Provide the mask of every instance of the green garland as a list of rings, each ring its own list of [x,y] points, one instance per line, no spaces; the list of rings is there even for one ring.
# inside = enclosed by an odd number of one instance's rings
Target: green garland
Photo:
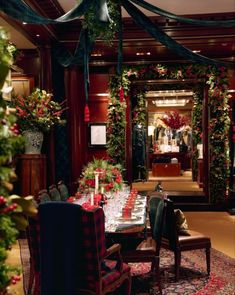
[[[123,123],[119,121],[114,133],[118,136],[118,140],[114,137],[109,137],[108,148],[108,154],[112,156],[120,149],[120,144],[125,148],[125,134],[122,129],[126,124],[126,119],[124,113],[125,109],[120,102],[120,86],[124,89],[126,98],[129,96],[131,89],[130,90],[131,81],[136,80],[163,79],[175,79],[179,80],[188,79],[205,79],[209,85],[210,126],[209,132],[210,164],[209,171],[210,169],[209,181],[211,202],[216,203],[224,199],[228,185],[229,169],[229,158],[228,131],[230,122],[228,110],[228,79],[226,69],[222,67],[220,68],[208,66],[203,66],[198,64],[188,65],[167,66],[158,64],[158,65],[131,67],[124,69],[121,77],[113,76],[110,82],[110,86],[111,99],[109,107],[108,126],[115,126],[115,114],[111,115],[112,112],[117,113],[121,112],[123,116],[117,116],[124,119]],[[202,126],[202,111],[203,89],[198,88],[198,85],[194,86],[191,85],[195,93],[194,97],[193,120],[193,176],[195,180],[197,169],[197,162],[198,154],[196,145],[201,142]],[[137,115],[137,121],[142,119],[142,115]],[[150,90],[148,84],[144,89],[144,91]],[[158,85],[153,86],[158,89]],[[120,110],[118,110],[120,104]]]
[[[208,75],[209,79],[206,84],[209,84],[209,94],[210,102],[209,100],[210,114],[209,130],[210,136],[210,173],[210,191],[212,202],[219,202],[224,200],[224,196],[226,191],[228,187],[229,165],[229,142],[228,135],[230,123],[229,112],[229,106],[228,102],[229,98],[228,91],[228,81],[225,69],[221,68],[222,69],[212,72]]]
[[[126,83],[122,83],[118,76],[113,76],[110,81],[109,85],[110,89],[110,96],[111,96],[108,108],[107,136],[107,151],[109,156],[114,162],[114,163],[122,165],[123,169],[125,166],[125,147],[126,125],[126,110],[125,91],[128,87]]]
[[[82,23],[83,28],[88,30],[89,35],[91,40],[95,41],[100,38],[104,41],[107,45],[112,46],[112,43],[117,32],[119,27],[120,13],[120,5],[119,1],[115,0],[108,0],[107,3],[110,20],[107,24],[105,23],[100,22],[98,18],[97,17],[98,1],[94,1],[86,13],[85,13],[83,22]]]
[[[9,193],[13,188],[12,181],[16,176],[13,167],[11,166],[12,158],[22,145],[22,138],[18,136],[19,131],[15,122],[17,118],[13,115],[8,113],[6,109],[5,103],[0,92],[0,294],[5,294],[6,287],[17,277],[13,275],[15,273],[15,269],[13,269],[6,264],[7,251],[16,240],[18,232],[15,224],[13,220],[13,214],[17,206],[9,199]],[[13,46],[8,44],[8,37],[5,31],[0,27],[0,89],[2,89],[6,76],[13,61],[13,52],[14,54]]]
[[[195,87],[193,98],[194,102],[192,112],[192,131],[193,129],[192,138],[193,147],[192,154],[192,176],[194,181],[198,180],[197,179],[198,171],[198,161],[197,163],[198,158],[198,154],[197,145],[201,143],[202,143],[202,124],[203,96],[203,92],[204,94],[203,88],[199,86],[197,89]]]

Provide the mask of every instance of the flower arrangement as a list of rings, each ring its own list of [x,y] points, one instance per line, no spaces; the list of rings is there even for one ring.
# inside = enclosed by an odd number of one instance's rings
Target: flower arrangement
[[[16,115],[18,118],[18,123],[20,127],[21,131],[27,130],[42,131],[49,131],[54,125],[59,124],[64,124],[66,121],[61,119],[61,115],[64,110],[63,105],[65,101],[60,104],[52,100],[52,94],[38,88],[37,88],[28,96],[16,96],[12,98],[13,105],[16,109]]]
[[[182,115],[178,114],[180,113],[176,111],[171,111],[173,112],[167,112],[165,116],[162,117],[162,121],[166,124],[165,125],[172,129],[176,130],[186,125],[187,123],[187,118]]]
[[[79,191],[82,192],[87,192],[90,190],[94,190],[95,188],[95,172],[99,172],[99,191],[102,186],[106,192],[111,191],[117,191],[121,189],[123,184],[123,181],[121,171],[121,165],[113,165],[109,163],[106,160],[102,159],[94,159],[93,161],[88,163],[86,167],[84,167],[81,178],[80,177],[79,184]]]

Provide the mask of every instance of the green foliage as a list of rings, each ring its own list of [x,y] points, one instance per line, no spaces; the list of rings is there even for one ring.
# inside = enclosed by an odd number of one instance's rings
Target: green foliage
[[[105,191],[117,191],[121,189],[123,184],[123,182],[121,172],[122,168],[121,165],[117,165],[111,164],[107,161],[103,159],[94,159],[93,161],[88,163],[86,167],[84,167],[81,178],[79,181],[79,189],[81,192],[85,192],[95,188],[95,173],[98,172],[99,185],[99,189],[103,187]]]
[[[108,147],[108,152],[110,156],[115,158],[116,154],[120,153],[120,148],[125,147],[125,132],[122,132],[122,129],[126,123],[125,119],[123,106],[120,102],[120,88],[124,89],[125,98],[128,99],[131,89],[130,90],[131,81],[135,80],[162,79],[204,79],[209,85],[210,116],[209,129],[210,167],[210,184],[211,201],[215,203],[224,199],[227,187],[228,187],[229,161],[228,130],[230,125],[228,101],[228,79],[226,69],[196,64],[171,66],[167,67],[159,64],[157,65],[139,66],[124,68],[122,77],[116,76],[112,77],[109,86],[110,87],[111,99],[108,116],[108,127],[110,125]],[[193,176],[195,181],[197,173],[197,166],[198,152],[196,147],[202,140],[202,110],[203,92],[205,85],[202,83],[192,86],[194,93],[194,102],[192,123],[193,139]],[[143,108],[135,108],[136,113],[132,119],[143,122],[144,116]],[[134,91],[137,102],[139,97],[143,98],[143,88],[141,90],[135,89]],[[115,131],[116,117],[123,120],[118,123],[118,127]],[[144,91],[149,91],[148,86],[145,86]],[[121,161],[121,157],[116,157],[117,161]],[[155,88],[158,89],[159,85],[155,85]],[[120,116],[119,112],[124,115]],[[138,101],[135,105],[138,106]],[[124,150],[121,154],[124,155]]]
[[[208,78],[207,84],[209,85],[209,92],[210,118],[209,124],[210,138],[210,146],[209,144],[211,161],[210,162],[210,185],[211,197],[213,202],[219,202],[224,200],[225,191],[228,187],[229,167],[229,142],[228,135],[230,123],[229,110],[229,106],[228,102],[230,97],[228,93],[228,79],[226,71],[223,67],[219,69],[215,69],[209,73]]]
[[[192,168],[193,178],[194,182],[197,178],[198,172],[198,164],[197,159],[198,161],[198,155],[197,144],[203,143],[202,142],[202,114],[203,108],[202,110],[203,96],[203,87],[199,87],[194,89],[194,93],[193,98],[194,102],[192,112],[192,131],[193,129],[192,138],[192,145],[193,143],[192,152]]]
[[[36,88],[29,96],[16,96],[12,98],[13,105],[16,109],[16,113],[21,131],[27,130],[48,131],[56,124],[64,124],[66,121],[61,119],[61,115],[64,110],[62,106],[64,102],[60,104],[52,100],[52,94],[40,89]]]
[[[19,152],[22,145],[22,138],[18,135],[19,131],[16,122],[16,117],[8,111],[0,93],[0,294],[4,294],[6,288],[11,281],[11,276],[14,270],[5,263],[7,255],[7,251],[16,240],[18,232],[12,218],[12,213],[16,207],[12,202],[8,200],[8,193],[12,190],[13,186],[11,182],[16,178],[16,176],[12,167],[12,159],[16,152]],[[13,62],[13,58],[15,47],[9,43],[7,33],[0,27],[0,89],[2,88],[9,69]]]
[[[0,88],[1,90],[10,67],[13,63],[13,57],[15,50],[15,46],[9,43],[9,37],[7,32],[1,26],[0,29]]]
[[[133,108],[132,115],[132,122],[138,125],[146,126],[147,115],[146,100],[146,96],[145,92],[138,92],[134,98],[133,99],[135,103],[135,107]]]
[[[120,5],[119,1],[115,0],[108,0],[107,3],[110,19],[108,23],[104,23],[99,20],[97,16],[98,15],[99,5],[99,1],[95,0],[92,4],[86,13],[85,13],[83,22],[82,24],[84,29],[87,29],[90,39],[94,41],[98,39],[102,39],[107,45],[112,46],[112,42],[119,27],[120,11]]]
[[[126,104],[125,102],[121,102],[117,99],[115,98],[111,98],[110,101],[108,108],[108,112],[107,135],[107,149],[108,155],[114,160],[114,164],[115,163],[121,164],[124,168],[125,158],[125,137],[126,117],[126,113],[125,115],[126,108]]]

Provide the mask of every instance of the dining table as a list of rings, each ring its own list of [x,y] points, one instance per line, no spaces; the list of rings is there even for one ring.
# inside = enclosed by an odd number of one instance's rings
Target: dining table
[[[115,243],[121,244],[121,251],[123,254],[130,251],[134,251],[141,242],[147,238],[147,196],[141,195],[136,190],[132,190],[128,187],[120,191],[113,193],[109,192],[104,194],[103,198],[106,201],[102,203],[102,207],[104,211],[105,217],[105,227],[106,243],[108,247]],[[87,204],[91,203],[91,198],[90,194],[82,194],[79,199],[77,199],[73,202],[80,205]],[[122,258],[125,260],[125,257]]]

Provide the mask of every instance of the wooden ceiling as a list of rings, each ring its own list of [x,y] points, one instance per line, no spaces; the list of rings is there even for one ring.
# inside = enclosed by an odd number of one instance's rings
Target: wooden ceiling
[[[179,43],[192,50],[196,50],[206,57],[218,59],[233,62],[235,61],[235,28],[222,28],[218,27],[212,28],[193,26],[181,23],[160,16],[158,17],[151,17],[152,21],[167,33],[171,37]],[[132,18],[123,18],[123,61],[130,64],[174,62],[185,62],[182,58],[155,40],[146,32],[141,28],[136,26]],[[69,48],[73,50],[76,46],[79,35],[81,24],[79,20],[67,24],[42,26],[38,25],[24,25],[19,22],[10,19],[5,15],[1,14],[7,22],[14,26],[17,30],[25,35],[27,39],[37,46],[49,45],[52,39],[62,42]],[[112,47],[105,45],[101,40],[97,40],[90,62],[95,66],[104,66],[115,65],[117,61],[117,40],[114,40]],[[27,3],[41,14],[47,17],[54,18],[61,16],[64,12],[59,3],[55,0],[40,0],[40,2],[35,0],[26,0]],[[235,19],[235,13],[217,13],[214,14],[186,15],[189,17],[202,19],[219,20]]]

